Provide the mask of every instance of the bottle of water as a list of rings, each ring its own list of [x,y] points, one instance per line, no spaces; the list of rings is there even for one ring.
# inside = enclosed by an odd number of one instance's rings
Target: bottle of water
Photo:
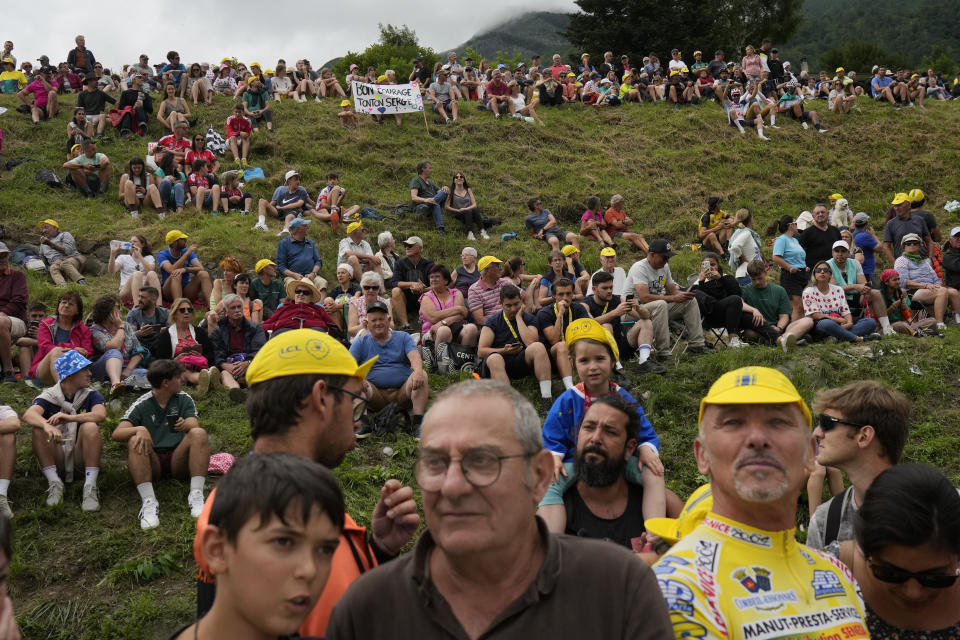
[[[129,251],[131,248],[131,244],[129,241],[111,240],[110,245],[111,250],[116,250]]]

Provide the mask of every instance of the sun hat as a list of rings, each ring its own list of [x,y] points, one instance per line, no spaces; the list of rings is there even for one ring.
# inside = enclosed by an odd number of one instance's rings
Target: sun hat
[[[701,400],[697,424],[701,423],[706,405],[767,404],[798,404],[806,419],[809,426],[812,422],[810,410],[791,381],[780,371],[766,367],[743,367],[725,373],[714,382],[707,395]]]
[[[310,329],[295,329],[281,334],[268,341],[259,351],[253,359],[246,373],[246,380],[250,386],[275,378],[296,375],[342,375],[364,379],[379,356],[374,357],[359,365],[347,349],[329,334]]]
[[[595,320],[591,318],[580,318],[572,322],[568,325],[564,335],[564,341],[572,353],[574,343],[582,339],[592,339],[609,347],[613,354],[614,360],[619,360],[619,349],[616,340],[610,331],[605,328]]]
[[[62,381],[69,376],[82,370],[93,363],[75,350],[70,350],[57,358],[54,363],[54,367],[58,377],[58,381]]]
[[[305,277],[299,280],[292,278],[285,284],[285,291],[289,299],[294,300],[294,292],[298,286],[305,286],[311,289],[312,293],[311,302],[320,302],[321,294],[319,289],[310,277]]]

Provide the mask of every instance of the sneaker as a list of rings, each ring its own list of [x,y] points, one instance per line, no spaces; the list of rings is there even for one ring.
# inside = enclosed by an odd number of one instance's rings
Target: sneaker
[[[268,231],[268,228],[265,223],[258,222],[253,226],[253,230]]]
[[[43,390],[45,387],[37,380],[33,378],[24,378],[23,382],[27,386],[33,389],[38,390]]]
[[[653,358],[649,358],[645,361],[637,366],[637,372],[641,374],[655,374],[662,375],[666,373],[667,369]]]
[[[469,233],[468,231],[467,239],[471,241],[477,240],[473,232],[471,230]]]
[[[873,332],[863,338],[867,341],[877,341],[882,339],[881,333]]]
[[[209,369],[199,371],[198,375],[198,379],[196,387],[195,397],[202,397],[206,395],[209,389],[211,380]]]
[[[17,378],[15,372],[12,370],[3,372],[2,382],[7,383],[17,383]]]
[[[100,505],[97,486],[93,484],[85,484],[83,488],[81,507],[82,511],[87,512],[92,512],[99,511]]]
[[[190,510],[191,517],[196,518],[200,516],[203,509],[205,500],[202,490],[191,490],[188,495],[187,500]]]
[[[490,239],[490,237],[488,233],[483,229],[482,230],[481,228],[480,233],[481,238],[486,240]]]
[[[777,125],[773,124],[769,124],[768,127],[774,129],[780,129],[781,127]]]
[[[284,228],[275,235],[278,237],[280,237],[284,235],[289,235],[290,233],[288,228]]]
[[[796,336],[792,334],[785,334],[779,341],[780,345],[784,353],[788,353],[792,349],[796,347],[798,341]]]
[[[442,375],[446,375],[450,373],[454,370],[454,363],[449,351],[449,343],[444,342],[437,345],[437,365],[438,373]]]
[[[553,405],[554,401],[552,397],[545,398],[541,396],[540,403],[540,411],[544,416],[548,415]]]
[[[76,283],[77,285],[82,286],[86,286],[87,283],[86,282],[84,278],[81,278],[76,281]]]
[[[733,336],[729,338],[727,346],[729,348],[738,348],[747,347],[748,345],[740,340],[738,336]]]
[[[140,511],[138,515],[140,522],[141,529],[146,530],[153,529],[159,526],[159,502],[155,499],[146,499],[143,503]]]
[[[355,438],[358,440],[367,439],[373,432],[370,416],[365,412],[361,417],[361,428],[355,432]]]
[[[246,401],[248,393],[248,390],[241,388],[231,388],[229,392],[229,396],[230,400],[236,404],[243,405]]]
[[[217,367],[213,366],[208,369],[209,374],[210,378],[210,390],[220,390],[223,386],[220,377],[220,372]]]
[[[2,514],[8,518],[12,518],[13,514],[12,509],[7,496],[0,495],[0,514]]]
[[[802,128],[806,130],[810,128],[809,127],[808,123],[804,122],[801,122],[801,124]]]
[[[57,481],[50,483],[48,487],[46,503],[47,506],[55,506],[61,504],[65,488],[64,483],[58,479]]]
[[[829,131],[822,127],[821,126],[818,130],[819,133],[823,134],[828,132]]]

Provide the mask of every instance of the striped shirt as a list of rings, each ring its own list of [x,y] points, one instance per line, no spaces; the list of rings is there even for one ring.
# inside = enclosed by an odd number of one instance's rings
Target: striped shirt
[[[468,292],[468,307],[471,314],[478,309],[482,311],[484,319],[488,318],[492,315],[499,312],[502,308],[500,300],[500,289],[504,286],[512,283],[509,279],[504,277],[499,280],[493,288],[489,287],[481,278],[469,287]]]

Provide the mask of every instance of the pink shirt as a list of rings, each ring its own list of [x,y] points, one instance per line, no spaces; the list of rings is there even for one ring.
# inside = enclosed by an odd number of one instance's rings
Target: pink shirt
[[[744,56],[742,60],[742,71],[749,76],[760,76],[762,68],[762,62],[761,58],[757,53],[752,56]]]
[[[25,89],[28,92],[34,94],[34,106],[43,107],[47,105],[48,101],[48,91],[40,80],[35,80],[27,85]],[[51,87],[55,90],[60,86],[56,80],[49,81]]]

